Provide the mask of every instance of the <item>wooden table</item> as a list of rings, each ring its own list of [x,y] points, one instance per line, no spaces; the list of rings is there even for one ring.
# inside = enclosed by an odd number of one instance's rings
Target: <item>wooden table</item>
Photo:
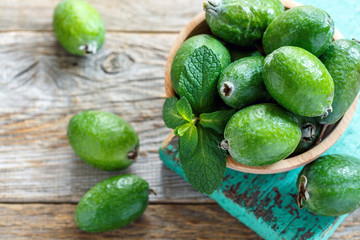
[[[179,30],[196,14],[202,10],[200,1],[188,0],[157,1],[153,0],[90,0],[103,16],[107,29],[106,42],[102,50],[94,56],[83,58],[72,56],[65,52],[54,39],[51,23],[53,10],[58,0],[24,0],[20,1],[2,0],[0,4],[0,214],[0,239],[100,239],[104,238],[133,239],[260,239],[255,233],[233,218],[210,199],[195,191],[182,179],[164,166],[158,157],[158,147],[170,131],[163,124],[161,113],[164,96],[163,80],[165,64],[168,52]],[[87,109],[99,109],[116,113],[132,123],[141,139],[140,157],[129,169],[119,172],[106,172],[95,169],[82,162],[70,148],[66,135],[67,123],[74,114]],[[157,194],[151,196],[151,203],[144,215],[132,224],[120,230],[101,234],[87,234],[78,229],[73,219],[74,210],[78,201],[87,190],[101,180],[122,173],[137,174],[148,181]],[[360,211],[355,211],[333,235],[333,239],[360,239]]]

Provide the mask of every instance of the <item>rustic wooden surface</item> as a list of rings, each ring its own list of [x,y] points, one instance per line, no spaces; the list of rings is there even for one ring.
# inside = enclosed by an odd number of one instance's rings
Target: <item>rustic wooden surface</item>
[[[200,200],[208,201],[203,196],[187,186],[180,178],[176,178],[172,172],[163,166],[158,156],[158,147],[170,131],[165,127],[161,118],[162,105],[164,100],[163,79],[164,66],[168,51],[175,36],[174,34],[160,34],[108,33],[105,46],[96,56],[82,58],[70,56],[58,46],[51,32],[10,32],[0,34],[0,59],[1,71],[0,84],[1,88],[0,95],[0,156],[1,160],[0,189],[0,196],[3,202],[23,201],[62,202],[77,202],[88,189],[102,179],[118,174],[120,172],[106,172],[92,168],[77,158],[67,142],[66,131],[68,121],[75,113],[87,109],[100,109],[116,113],[132,123],[140,138],[140,156],[135,164],[122,173],[133,173],[144,177],[159,195],[151,197],[153,201],[181,200],[185,201]]]
[[[153,32],[179,32],[183,26],[187,24],[190,19],[202,10],[202,5],[200,0],[173,0],[169,1],[145,0],[88,0],[99,11],[103,18],[107,31]],[[20,31],[24,30],[47,31],[52,31],[52,14],[56,4],[61,0],[0,0],[0,7],[1,11],[0,18],[0,31]]]
[[[166,1],[144,0],[135,1],[125,0],[90,0],[102,15],[108,30],[104,47],[97,55],[85,58],[75,57],[66,53],[55,40],[51,28],[52,12],[58,0],[24,0],[20,1],[2,0],[0,4],[0,200],[0,239],[69,239],[112,238],[141,239],[145,238],[168,239],[194,238],[213,239],[230,238],[259,239],[254,233],[222,210],[209,199],[193,190],[182,178],[163,166],[158,155],[158,147],[170,132],[161,121],[161,111],[164,95],[163,81],[166,58],[177,33],[202,7],[198,0],[182,0]],[[69,146],[66,136],[66,128],[68,121],[73,114],[86,109],[99,109],[116,113],[132,123],[139,134],[141,143],[140,156],[135,164],[125,171],[117,172],[105,172],[90,167],[77,158]],[[158,195],[151,195],[151,204],[144,217],[122,230],[94,236],[80,232],[73,221],[73,214],[76,203],[89,188],[101,180],[122,173],[134,173],[146,179]],[[338,230],[332,238],[359,238],[360,212],[356,211]]]
[[[223,237],[227,239],[259,239],[259,237],[252,231],[225,212],[216,204],[156,204],[150,205],[144,215],[133,223],[122,229],[102,234],[87,234],[79,230],[76,226],[73,219],[73,215],[76,204],[0,204],[0,213],[2,217],[0,224],[0,235],[9,239],[52,239],[57,238],[86,239],[107,239],[111,237],[118,239],[173,239],[178,238],[189,239],[193,239],[197,236],[201,236],[201,239],[215,239],[214,237]],[[33,229],[39,229],[35,233]]]
[[[137,220],[133,223],[122,229],[105,233],[97,234],[88,234],[78,229],[74,221],[75,204],[47,204],[29,203],[27,204],[0,204],[0,213],[2,217],[0,223],[0,236],[4,239],[35,239],[39,240],[58,239],[112,239],[192,239],[261,239],[253,231],[242,224],[232,217],[218,205],[213,203],[203,204],[151,204],[142,217]],[[342,224],[332,237],[331,239],[360,239],[360,231],[357,224],[360,222],[360,212],[349,216],[347,221]]]

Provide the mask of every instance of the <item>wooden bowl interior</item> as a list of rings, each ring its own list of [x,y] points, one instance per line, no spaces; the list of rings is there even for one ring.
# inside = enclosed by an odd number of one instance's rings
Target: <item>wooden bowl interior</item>
[[[341,136],[349,125],[354,114],[359,96],[353,101],[353,103],[342,119],[335,124],[328,126],[324,134],[323,140],[317,145],[305,152],[301,154],[287,158],[276,163],[269,165],[257,167],[249,166],[239,163],[236,161],[229,155],[227,159],[227,167],[238,171],[250,173],[263,174],[270,174],[284,172],[300,167],[316,159],[331,147]],[[184,28],[179,34],[170,51],[166,66],[165,75],[165,88],[166,96],[169,97],[175,96],[175,93],[172,87],[170,75],[171,65],[176,52],[181,45],[186,39],[199,34],[211,34],[210,29],[205,20],[205,12],[198,15],[187,25]],[[288,0],[282,0],[283,5],[288,9],[302,5],[296,2]],[[342,39],[343,37],[337,29],[335,31],[334,40]]]

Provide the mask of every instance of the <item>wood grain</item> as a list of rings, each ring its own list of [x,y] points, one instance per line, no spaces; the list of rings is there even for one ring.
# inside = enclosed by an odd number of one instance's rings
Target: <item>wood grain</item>
[[[39,240],[44,239],[106,239],[110,238],[123,239],[233,239],[261,239],[253,231],[242,224],[228,214],[215,204],[192,205],[172,204],[149,205],[143,216],[131,224],[122,229],[105,233],[97,234],[89,234],[78,229],[74,220],[74,213],[76,205],[72,204],[0,204],[0,213],[2,217],[2,221],[0,221],[0,236],[4,239],[35,239]]]
[[[107,239],[111,238],[122,239],[236,239],[261,239],[258,235],[231,216],[217,205],[213,204],[189,205],[191,204],[156,204],[149,205],[143,216],[131,224],[119,230],[97,234],[89,234],[78,229],[74,220],[75,204],[0,204],[0,213],[2,217],[2,221],[0,221],[0,235],[2,239],[84,239],[88,240],[93,239]],[[330,239],[360,239],[360,231],[356,224],[360,219],[360,209],[349,216],[346,220]]]
[[[172,34],[142,34],[114,33],[108,34],[105,46],[97,55],[85,58],[75,57],[68,54],[57,44],[52,34],[45,32],[29,32],[19,33],[0,33],[0,130],[0,202],[76,202],[92,186],[101,180],[122,173],[134,173],[149,181],[151,187],[159,194],[150,198],[154,201],[211,201],[194,190],[183,180],[164,167],[158,156],[158,148],[170,131],[163,124],[161,111],[164,98],[163,81],[165,61],[171,44],[176,36]],[[99,109],[115,113],[132,123],[140,138],[140,155],[135,164],[125,171],[119,172],[106,172],[92,168],[77,158],[67,142],[66,130],[69,119],[76,113],[87,109]]]
[[[344,240],[346,239],[351,240],[360,239],[360,226],[359,228],[360,222],[360,208],[353,213],[349,215],[332,236],[330,239],[339,239]]]
[[[165,62],[175,34],[194,16],[203,9],[198,0],[157,1],[153,0],[89,0],[98,10],[103,17],[108,32],[105,46],[97,55],[87,58],[74,57],[66,53],[56,42],[53,36],[51,23],[53,9],[60,0],[1,0],[0,5],[0,191],[0,202],[8,204],[0,204],[0,239],[9,239],[196,239],[260,239],[257,235],[216,205],[206,203],[213,201],[195,191],[185,181],[163,165],[158,156],[158,147],[170,130],[164,127],[161,117],[161,107],[164,100],[163,83]],[[105,172],[90,167],[77,158],[69,146],[66,137],[67,122],[74,113],[91,108],[114,112],[131,122],[139,134],[141,142],[140,156],[136,163],[127,170],[120,172]],[[144,216],[129,226],[121,230],[102,234],[87,234],[77,229],[73,219],[75,204],[88,189],[101,180],[122,173],[135,173],[149,181],[152,188],[158,192],[157,196],[151,196],[151,201],[161,203],[176,203],[150,205]],[[334,235],[334,239],[358,239],[359,211],[349,217]],[[194,205],[178,204],[178,202],[189,203],[203,203]]]
[[[168,1],[146,0],[139,0],[135,1],[129,0],[88,0],[99,12],[102,16],[107,30],[110,31],[160,32],[177,32],[195,15],[202,10],[202,5],[200,1],[196,0],[176,0]],[[55,6],[61,0],[0,0],[0,31],[21,31],[26,30],[47,31],[52,30],[52,16]]]

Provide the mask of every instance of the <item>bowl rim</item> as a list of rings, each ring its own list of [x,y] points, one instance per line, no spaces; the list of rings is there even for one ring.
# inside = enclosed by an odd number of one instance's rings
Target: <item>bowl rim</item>
[[[359,96],[359,94],[355,99],[350,107],[342,118],[336,123],[330,126],[334,127],[330,133],[317,145],[307,151],[295,156],[281,160],[273,164],[262,166],[250,166],[242,164],[236,161],[229,155],[227,158],[227,167],[237,171],[259,174],[271,174],[285,172],[298,168],[313,161],[329,149],[341,136],[345,131],[350,123],[355,112]],[[179,47],[200,24],[206,23],[205,12],[202,12],[197,15],[180,31],[171,48],[167,59],[165,71],[165,91],[166,97],[176,96],[172,86],[170,72],[173,59]],[[288,9],[298,6],[303,5],[291,0],[280,0],[287,10]],[[342,39],[344,38],[340,32],[335,28],[334,40]],[[166,139],[170,139],[175,136],[172,132]]]

